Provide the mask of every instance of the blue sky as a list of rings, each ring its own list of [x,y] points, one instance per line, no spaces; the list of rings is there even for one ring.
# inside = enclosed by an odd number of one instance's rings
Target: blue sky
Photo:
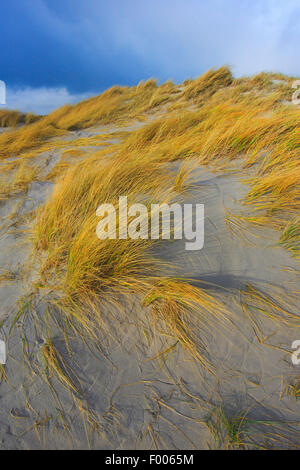
[[[216,67],[226,64],[231,66],[235,75],[251,74],[264,70],[281,71],[288,74],[300,76],[300,0],[8,0],[0,4],[1,24],[0,80],[4,80],[8,86],[7,107],[44,113],[67,102],[73,102],[99,92],[115,84],[128,85],[137,84],[141,79],[155,77],[161,80],[172,79],[179,83],[186,78],[198,76],[211,67]]]

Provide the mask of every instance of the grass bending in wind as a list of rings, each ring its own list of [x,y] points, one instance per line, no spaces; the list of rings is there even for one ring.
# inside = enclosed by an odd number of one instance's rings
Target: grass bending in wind
[[[119,196],[127,195],[129,203],[147,199],[148,203],[169,200],[169,190],[182,191],[190,173],[188,167],[182,166],[173,184],[164,164],[177,160],[197,159],[200,164],[234,167],[247,169],[251,188],[244,202],[252,213],[248,219],[257,224],[270,224],[283,232],[282,243],[291,250],[298,244],[297,219],[299,212],[299,110],[281,104],[287,89],[273,87],[272,76],[263,75],[248,79],[233,80],[228,70],[224,68],[216,72],[211,71],[196,81],[189,81],[176,91],[171,83],[159,86],[152,80],[128,89],[114,87],[100,96],[74,106],[59,110],[52,117],[59,129],[72,129],[89,126],[97,122],[121,122],[151,108],[151,100],[158,101],[160,95],[174,93],[180,107],[126,135],[120,143],[98,151],[91,157],[63,170],[52,196],[38,215],[34,237],[37,252],[47,251],[41,270],[43,284],[51,284],[64,293],[64,310],[69,305],[70,311],[90,333],[93,320],[100,315],[99,298],[116,297],[118,293],[135,293],[144,299],[144,305],[150,308],[156,319],[164,322],[177,339],[204,364],[208,367],[205,344],[201,331],[227,321],[229,317],[223,305],[202,289],[195,289],[185,280],[172,278],[163,274],[165,267],[152,253],[156,240],[99,240],[96,236],[96,210],[99,204],[107,202],[117,205]],[[297,221],[290,227],[291,219]],[[88,309],[94,315],[86,314]]]
[[[245,84],[238,82],[225,88],[219,89],[196,110],[183,110],[163,117],[152,122],[135,131],[126,139],[122,149],[124,155],[129,152],[146,161],[160,160],[165,162],[181,159],[196,158],[200,164],[225,169],[245,170],[245,180],[250,186],[250,190],[244,202],[249,212],[248,221],[260,225],[269,225],[281,231],[282,235],[281,243],[297,255],[298,225],[300,206],[300,167],[299,158],[300,136],[300,109],[282,104],[282,91],[271,88],[261,94],[255,89],[246,93],[241,92]],[[182,174],[177,177],[182,179]]]
[[[11,196],[26,191],[29,185],[35,178],[38,172],[38,168],[24,161],[16,168],[6,172],[2,168],[2,173],[0,176],[0,202],[7,199]]]
[[[0,110],[0,127],[4,128],[9,127],[15,127],[21,124],[30,124],[39,120],[42,117],[31,113],[22,113],[18,111],[14,110],[9,110],[3,109],[5,110]]]
[[[133,120],[141,119],[145,119],[145,113],[153,110],[167,101],[171,101],[174,97],[176,92],[176,87],[170,81],[158,86],[156,80],[151,79],[146,82],[142,82],[138,85],[133,87],[123,87],[115,86],[98,96],[93,97],[74,105],[67,105],[60,108],[34,122],[36,119],[27,117],[26,125],[18,129],[6,132],[0,136],[0,159],[21,154],[37,148],[44,142],[52,138],[62,136],[68,132],[97,125],[113,124],[122,125]]]
[[[96,156],[78,163],[59,180],[51,198],[39,212],[34,233],[34,237],[37,253],[47,252],[41,268],[41,287],[49,286],[63,292],[62,310],[70,312],[91,335],[94,323],[101,324],[101,309],[99,299],[113,299],[118,295],[135,294],[144,300],[144,306],[149,308],[156,320],[165,324],[165,330],[177,338],[188,351],[196,356],[208,368],[212,368],[207,357],[205,343],[201,339],[201,324],[213,326],[227,321],[225,308],[222,303],[202,289],[193,287],[184,279],[173,279],[165,274],[169,267],[154,256],[152,248],[159,241],[148,239],[113,239],[99,240],[96,235],[97,218],[96,210],[100,203],[112,203],[117,207],[119,196],[128,195],[128,204],[147,198],[148,203],[170,201],[168,194],[169,180],[168,172],[157,162],[144,162],[117,154],[106,160],[100,159]]]

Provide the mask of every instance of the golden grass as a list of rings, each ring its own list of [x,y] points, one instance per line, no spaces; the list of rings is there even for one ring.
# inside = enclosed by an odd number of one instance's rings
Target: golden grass
[[[48,339],[42,348],[42,354],[44,361],[45,371],[44,369],[45,375],[47,380],[50,380],[53,375],[67,390],[71,390],[76,393],[80,392],[79,391],[78,386],[72,377],[72,372],[55,346],[52,341]]]
[[[230,169],[236,159],[236,169],[250,169],[247,181],[251,188],[245,202],[251,213],[248,220],[263,225],[267,223],[285,233],[281,242],[297,256],[297,219],[299,215],[300,187],[300,167],[298,155],[300,140],[299,109],[291,106],[287,107],[281,103],[283,97],[280,90],[268,89],[268,93],[257,94],[256,88],[247,94],[241,93],[241,83],[229,87],[221,88],[197,110],[182,109],[145,125],[126,138],[120,153],[124,155],[129,153],[137,158],[143,158],[145,162],[160,159],[161,162],[196,157],[199,163],[223,168],[226,163]],[[178,185],[183,176],[181,169],[178,178]],[[290,245],[287,237],[294,237]],[[289,224],[292,218],[292,230]],[[266,80],[267,86],[270,80]]]
[[[0,127],[4,128],[7,127],[15,127],[21,124],[30,124],[34,122],[35,122],[41,118],[41,116],[38,116],[32,113],[22,113],[18,111],[12,110],[0,110]]]
[[[142,195],[148,199],[148,203],[168,201],[169,176],[167,171],[156,161],[145,163],[144,159],[125,158],[120,150],[108,159],[101,159],[97,155],[78,163],[66,172],[58,182],[50,199],[39,213],[34,233],[34,237],[37,253],[46,250],[48,254],[41,267],[42,283],[44,287],[49,285],[64,293],[62,310],[70,312],[91,335],[94,323],[101,323],[101,309],[99,299],[113,298],[130,293],[138,295],[152,312],[154,322],[164,322],[166,328],[188,351],[199,359],[205,367],[212,370],[205,346],[197,336],[196,331],[201,336],[200,324],[214,326],[216,322],[227,321],[228,313],[222,303],[203,290],[191,286],[188,282],[181,279],[172,279],[162,273],[169,267],[153,255],[152,249],[157,241],[149,239],[123,240],[99,240],[96,235],[96,210],[100,203],[108,202],[117,205],[119,196],[127,195],[129,201],[136,202]]]
[[[8,282],[16,280],[17,276],[14,272],[13,272],[9,270],[5,269],[0,271],[0,283],[3,282]]]
[[[113,159],[105,162],[95,158],[80,162],[67,172],[57,185],[52,197],[40,213],[35,230],[36,245],[38,249],[48,250],[49,255],[44,267],[45,272],[50,269],[57,269],[62,266],[65,270],[63,287],[69,295],[86,299],[91,295],[102,292],[108,287],[132,285],[143,285],[143,279],[149,274],[153,261],[145,252],[152,242],[148,240],[99,240],[96,235],[96,227],[97,223],[96,210],[100,203],[116,203],[120,195],[127,195],[132,198],[143,189],[144,193],[150,192],[156,180],[163,184],[163,177],[155,165],[146,167],[138,163],[121,162],[117,165]]]
[[[123,87],[115,86],[98,96],[90,98],[77,104],[63,106],[35,122],[37,118],[31,115],[21,117],[13,112],[6,111],[3,116],[3,123],[20,119],[27,124],[21,128],[0,135],[0,159],[24,153],[36,149],[49,139],[66,134],[68,131],[106,124],[113,124],[121,126],[134,120],[145,120],[145,113],[152,111],[168,101],[172,101],[177,89],[171,82],[167,82],[159,87],[155,80],[149,80],[134,87]]]
[[[270,224],[283,232],[280,242],[296,256],[299,252],[299,161],[297,152],[299,147],[299,109],[284,106],[281,102],[286,96],[286,87],[273,84],[272,80],[284,79],[275,74],[263,74],[253,77],[234,80],[229,69],[224,67],[217,70],[211,70],[198,79],[186,81],[180,88],[169,81],[160,86],[152,79],[132,87],[114,87],[100,95],[72,106],[65,106],[33,123],[0,136],[0,158],[16,155],[20,157],[16,162],[8,163],[9,175],[4,172],[1,183],[1,198],[27,189],[28,185],[36,176],[36,168],[28,161],[39,152],[52,148],[73,147],[66,151],[46,179],[57,181],[53,195],[39,212],[34,229],[34,241],[37,253],[48,252],[41,266],[41,285],[50,285],[65,294],[64,306],[91,332],[91,316],[83,317],[83,313],[87,308],[97,315],[99,298],[129,292],[138,294],[152,311],[153,317],[168,324],[173,335],[208,368],[210,368],[198,326],[214,325],[220,318],[227,319],[226,308],[202,289],[196,289],[183,279],[173,279],[163,274],[167,267],[152,254],[156,242],[151,240],[99,240],[96,236],[96,209],[100,203],[117,203],[119,196],[126,195],[131,203],[146,197],[148,203],[169,200],[172,191],[181,192],[185,190],[191,174],[191,164],[187,159],[192,158],[202,165],[243,168],[249,172],[248,182],[251,187],[245,202],[251,213],[247,220],[259,224]],[[163,115],[133,132],[122,133],[120,143],[110,145],[109,141],[115,134],[106,134],[69,141],[56,139],[72,130],[107,124],[121,127],[127,123],[140,119],[158,109]],[[108,145],[87,158],[79,147],[103,144]],[[177,160],[183,161],[175,178],[171,178],[165,164]],[[268,303],[268,299],[255,296],[255,302]]]
[[[284,230],[280,239],[280,244],[291,251],[293,255],[297,258],[299,258],[300,256],[300,221],[299,219],[295,219],[288,223]]]
[[[176,192],[181,193],[183,192],[190,187],[189,180],[194,169],[195,169],[195,165],[188,165],[182,164],[179,169],[176,175],[174,184],[173,188]]]
[[[200,102],[206,105],[205,101],[209,101],[211,97],[225,90],[229,93],[242,96],[242,90],[246,83],[251,88],[251,81],[244,79],[234,81],[229,69],[224,66],[217,70],[211,70],[196,80],[188,81],[181,88],[168,81],[159,86],[156,81],[152,79],[141,83],[135,87],[113,87],[102,94],[74,105],[66,105],[35,122],[35,118],[28,114],[24,122],[28,124],[21,129],[0,136],[0,157],[4,158],[11,155],[18,154],[39,147],[45,140],[61,135],[69,130],[80,129],[100,124],[115,124],[122,125],[133,120],[145,119],[145,113],[155,110],[165,103],[179,105],[180,110],[190,106],[190,100],[206,98]],[[252,87],[263,82],[265,87],[269,86],[270,79],[252,78]],[[249,96],[243,98],[249,100]]]
[[[299,144],[299,110],[282,105],[283,93],[272,85],[274,74],[265,74],[249,79],[233,80],[230,72],[226,67],[215,71],[210,71],[198,80],[186,82],[180,90],[170,83],[159,86],[153,79],[132,88],[114,87],[98,97],[54,112],[51,118],[59,130],[90,126],[96,123],[122,123],[148,110],[168,93],[177,99],[180,106],[176,112],[170,112],[136,130],[124,135],[122,141],[99,151],[89,158],[75,163],[68,160],[69,151],[49,178],[56,178],[62,174],[50,199],[39,213],[34,231],[34,241],[37,252],[46,251],[47,255],[41,268],[42,284],[50,284],[65,294],[64,309],[69,309],[88,331],[92,330],[91,317],[99,315],[99,298],[130,292],[140,295],[156,319],[165,322],[174,336],[207,368],[211,368],[205,352],[205,345],[201,343],[201,325],[213,327],[222,318],[225,322],[229,317],[225,307],[203,290],[192,287],[187,281],[169,278],[163,273],[166,267],[152,255],[155,240],[99,240],[96,236],[96,209],[100,203],[117,203],[119,196],[126,195],[133,203],[145,197],[149,203],[168,199],[170,190],[183,191],[190,175],[189,165],[182,164],[175,180],[171,180],[165,163],[176,160],[197,159],[198,163],[216,166],[232,165],[249,170],[248,183],[252,186],[244,203],[253,213],[246,219],[257,224],[270,224],[285,232],[281,242],[293,252],[298,242],[297,222],[287,227],[288,219],[299,214],[299,162],[297,155]],[[255,302],[275,320],[282,317],[289,320],[290,314],[269,297],[251,290],[247,294],[247,301]],[[190,100],[198,100],[199,109],[189,110]],[[85,317],[83,311],[93,311]]]
[[[74,159],[75,161],[85,156],[85,152],[79,149],[73,148],[75,149],[66,150],[61,156],[60,160],[47,175],[45,179],[48,181],[52,181],[55,180],[70,168],[73,163],[74,165]]]
[[[217,450],[259,450],[296,449],[295,438],[295,433],[290,424],[296,424],[283,421],[277,421],[271,418],[261,419],[251,419],[250,412],[252,407],[238,412],[233,415],[225,410],[224,406],[220,405],[213,409],[208,417],[206,422],[211,438],[212,443],[211,448]]]
[[[4,172],[0,177],[0,201],[6,199],[10,196],[16,194],[26,191],[29,185],[36,177],[38,173],[38,168],[30,164],[23,160],[20,165],[14,170],[9,172]]]
[[[187,99],[197,99],[199,98],[206,99],[216,92],[219,89],[231,85],[233,78],[231,72],[228,67],[222,67],[216,70],[211,69],[204,74],[200,77],[187,83],[184,90],[184,94]]]
[[[234,450],[242,450],[249,449],[249,443],[247,437],[247,424],[246,413],[231,417],[227,414],[222,406],[219,406],[212,411],[207,421],[207,425],[212,439],[213,449]]]

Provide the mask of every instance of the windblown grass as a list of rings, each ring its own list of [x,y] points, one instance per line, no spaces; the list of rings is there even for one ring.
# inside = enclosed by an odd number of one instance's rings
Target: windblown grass
[[[68,390],[72,390],[73,392],[78,393],[79,391],[78,385],[77,385],[72,377],[72,372],[55,346],[49,338],[42,348],[42,354],[44,361],[44,372],[47,380],[50,381],[52,376],[55,376],[58,381]]]
[[[16,273],[15,273],[10,270],[4,269],[0,271],[0,283],[5,282],[7,282],[14,281],[17,277]]]
[[[297,220],[293,220],[287,224],[287,225],[280,239],[280,244],[291,251],[295,257],[299,258],[300,254],[300,221],[299,219]]]
[[[285,233],[281,242],[297,256],[297,220],[299,216],[300,186],[300,168],[298,154],[300,142],[299,109],[282,104],[282,93],[271,86],[269,78],[263,75],[263,79],[254,77],[254,83],[259,83],[264,93],[259,93],[254,89],[246,94],[241,92],[243,85],[238,82],[215,92],[211,98],[206,100],[198,110],[189,110],[185,109],[152,122],[131,134],[125,141],[121,152],[135,154],[137,158],[142,158],[146,161],[156,160],[167,161],[190,158],[197,158],[199,163],[215,167],[248,169],[249,178],[245,181],[252,186],[245,201],[250,213],[248,220],[261,225],[268,224]],[[182,177],[182,169],[177,181]],[[290,244],[288,237],[293,237]]]
[[[107,160],[100,159],[96,156],[78,163],[63,175],[57,184],[52,197],[38,215],[34,236],[37,252],[48,251],[41,268],[42,284],[52,286],[64,293],[63,310],[68,311],[91,333],[93,321],[101,322],[101,307],[99,310],[99,299],[115,298],[130,292],[144,299],[144,305],[149,308],[156,322],[164,322],[165,326],[191,354],[198,357],[205,367],[212,369],[207,357],[205,344],[201,342],[195,332],[201,333],[200,324],[214,326],[217,320],[226,322],[226,310],[222,303],[203,290],[191,286],[187,281],[168,278],[164,273],[169,267],[153,255],[152,249],[157,241],[149,239],[99,240],[96,235],[96,210],[100,203],[111,203],[117,205],[119,196],[127,195],[129,201],[135,202],[146,197],[150,203],[168,201],[169,174],[158,162],[139,161],[134,158],[124,157],[118,152]]]
[[[133,202],[154,203],[170,202],[188,187],[195,161],[200,165],[208,165],[214,169],[243,170],[250,189],[244,202],[248,213],[234,223],[235,230],[241,232],[241,222],[251,221],[255,226],[268,224],[281,231],[280,243],[295,256],[299,255],[299,109],[286,106],[281,102],[289,97],[290,78],[275,74],[266,74],[234,80],[228,67],[212,70],[195,80],[188,80],[180,86],[167,82],[159,86],[153,78],[134,87],[114,87],[98,96],[72,106],[65,106],[36,121],[30,117],[22,128],[7,132],[0,136],[0,159],[14,156],[1,164],[0,196],[2,200],[26,190],[38,173],[33,157],[52,148],[65,150],[59,162],[45,178],[56,182],[52,196],[38,212],[33,231],[35,253],[40,262],[40,278],[32,287],[54,295],[51,299],[63,317],[63,324],[82,337],[86,343],[99,346],[99,331],[107,332],[106,316],[113,315],[104,305],[122,310],[127,323],[139,320],[128,316],[137,312],[125,308],[128,296],[139,302],[139,312],[151,319],[154,332],[182,346],[210,372],[215,373],[206,341],[213,328],[223,332],[228,327],[232,328],[231,315],[215,291],[196,286],[190,280],[175,277],[175,267],[161,261],[155,254],[155,245],[166,242],[139,238],[135,240],[99,240],[96,235],[96,208],[102,203],[118,204],[119,196],[127,195],[129,205]],[[274,321],[289,324],[298,320],[274,293],[266,293],[250,284],[240,294],[241,306],[251,322],[259,343],[265,341],[256,316],[262,314]],[[217,448],[243,449],[253,445],[250,426],[258,424],[247,417],[246,412],[231,417],[221,407],[210,417],[208,425]],[[81,388],[71,368],[50,335],[40,335],[48,339],[41,348],[45,378],[49,385],[56,379],[77,398],[83,414],[94,426],[98,426],[91,412],[83,407],[79,399]],[[74,130],[108,124],[116,127],[118,132],[74,138]],[[152,120],[139,129],[122,131],[124,125],[146,119],[149,114]],[[28,306],[28,299],[20,307],[13,321],[14,326],[24,316]],[[3,271],[0,275],[0,282],[15,281],[14,273]],[[170,174],[168,163],[179,160],[178,175]],[[298,399],[297,388],[288,391]],[[10,124],[19,117],[12,114]],[[287,83],[276,84],[273,80],[282,80]],[[90,154],[91,145],[98,149]],[[69,133],[70,138],[59,139]],[[29,355],[27,361],[33,367]],[[260,423],[268,427],[270,422]]]
[[[65,310],[68,305],[72,314],[91,332],[91,317],[99,314],[98,299],[130,292],[141,296],[156,318],[167,323],[173,335],[209,369],[209,363],[204,353],[205,345],[200,342],[198,325],[214,327],[215,321],[228,319],[225,307],[202,289],[196,289],[184,280],[168,278],[163,272],[167,268],[152,255],[155,241],[142,239],[132,240],[99,240],[96,236],[96,210],[99,204],[107,202],[117,205],[119,195],[128,195],[129,203],[147,199],[149,203],[168,199],[170,190],[183,191],[190,174],[189,165],[183,164],[172,184],[165,163],[176,160],[197,159],[198,163],[220,167],[225,165],[248,169],[251,189],[244,203],[253,211],[248,220],[257,224],[269,224],[285,232],[281,242],[293,252],[298,242],[297,225],[286,228],[289,218],[299,214],[299,160],[297,156],[299,144],[299,110],[282,105],[283,93],[273,85],[274,74],[265,74],[248,79],[234,80],[226,67],[215,71],[210,71],[198,80],[185,83],[180,89],[168,82],[158,87],[154,79],[134,87],[114,87],[98,97],[61,109],[46,118],[61,132],[102,123],[123,123],[129,119],[137,118],[158,103],[166,103],[165,95],[169,93],[180,102],[180,108],[163,116],[124,136],[120,144],[110,145],[93,156],[70,166],[67,160],[61,162],[52,177],[63,175],[58,181],[52,197],[39,213],[34,233],[34,239],[37,252],[47,251],[41,270],[43,284],[50,284],[65,294]],[[247,295],[274,319],[290,316],[288,311],[280,308],[272,299],[251,291]],[[188,110],[191,101],[197,101],[199,109]],[[89,310],[95,313],[91,316],[76,312],[76,308],[81,312]]]
[[[234,414],[230,413],[221,405],[213,409],[207,420],[207,424],[212,440],[212,448],[216,450],[273,450],[285,448],[296,449],[295,440],[295,432],[289,423],[272,418],[260,419],[254,419],[250,417],[250,408]]]
[[[198,79],[185,82],[180,88],[170,82],[158,86],[156,81],[152,79],[135,87],[114,87],[100,95],[73,106],[65,106],[36,122],[0,136],[0,157],[24,155],[24,162],[13,172],[13,177],[3,183],[2,197],[25,189],[34,176],[35,168],[27,164],[30,152],[43,148],[49,139],[59,137],[70,131],[97,125],[113,124],[121,126],[131,121],[145,118],[146,113],[166,104],[178,103],[179,107],[176,111],[166,111],[163,116],[124,136],[122,141],[98,152],[92,157],[76,163],[75,159],[82,155],[76,146],[89,144],[96,138],[74,140],[74,149],[66,153],[47,179],[59,179],[52,197],[38,215],[34,236],[37,252],[46,251],[47,255],[42,267],[42,282],[52,284],[64,293],[72,306],[95,303],[108,292],[125,291],[136,292],[142,296],[158,318],[167,319],[175,336],[191,351],[197,342],[189,326],[196,304],[206,311],[206,318],[214,318],[213,309],[221,316],[223,308],[200,288],[196,290],[181,280],[171,280],[161,274],[165,267],[151,254],[154,242],[150,240],[99,240],[96,236],[96,209],[100,203],[116,203],[119,196],[125,195],[134,202],[146,197],[149,202],[166,200],[169,190],[183,192],[190,174],[189,165],[182,164],[171,186],[167,169],[162,164],[176,160],[197,159],[198,163],[217,166],[235,164],[251,170],[249,181],[251,189],[245,202],[253,211],[251,220],[258,224],[269,223],[283,231],[281,242],[296,255],[298,247],[297,215],[299,211],[299,160],[297,155],[299,144],[299,110],[282,105],[283,90],[275,87],[272,80],[279,79],[266,73],[249,79],[234,80],[229,69],[224,66],[216,71],[211,70]],[[149,294],[159,290],[159,285],[166,285],[162,293],[149,301]]]
[[[74,148],[76,149],[67,150],[63,153],[59,161],[47,175],[46,178],[47,181],[51,181],[55,180],[69,169],[74,162],[75,161],[85,156],[85,152],[79,149]]]
[[[158,87],[156,80],[152,79],[141,83],[135,87],[123,87],[115,86],[98,96],[90,98],[77,104],[64,106],[35,122],[37,118],[31,115],[21,117],[13,112],[3,116],[4,125],[10,118],[12,123],[16,120],[22,120],[28,125],[0,136],[0,158],[6,158],[10,156],[17,155],[33,149],[37,149],[42,143],[54,137],[61,136],[72,130],[81,129],[97,125],[110,124],[123,125],[131,121],[145,118],[145,113],[156,108],[165,103],[172,100],[176,92],[176,86],[168,82]]]
[[[23,161],[17,168],[17,169],[4,174],[0,176],[0,201],[6,199],[10,196],[16,194],[26,191],[29,185],[35,178],[38,172],[37,167]]]
[[[230,70],[226,67],[222,67],[214,71],[213,69],[208,71],[200,77],[187,83],[185,87],[184,94],[187,99],[206,99],[215,93],[218,89],[229,86],[233,82],[233,78]]]
[[[7,127],[15,127],[21,124],[30,124],[37,121],[42,117],[38,116],[32,113],[22,113],[18,111],[12,110],[0,110],[0,127],[4,128]]]

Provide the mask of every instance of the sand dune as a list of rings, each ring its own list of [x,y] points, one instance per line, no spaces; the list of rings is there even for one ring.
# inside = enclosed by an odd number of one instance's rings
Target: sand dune
[[[153,255],[176,265],[171,276],[189,278],[191,284],[202,287],[225,306],[230,314],[211,329],[210,320],[202,324],[200,335],[215,373],[208,371],[182,347],[179,340],[168,332],[160,318],[154,331],[149,306],[141,304],[141,294],[128,291],[99,299],[100,323],[91,343],[82,329],[61,314],[59,301],[63,294],[55,285],[55,279],[45,286],[40,273],[41,258],[32,256],[32,229],[36,210],[49,200],[57,180],[48,177],[63,160],[66,151],[75,150],[84,152],[71,158],[87,160],[96,152],[120,141],[119,133],[131,132],[156,119],[157,114],[150,114],[147,121],[133,121],[127,126],[109,125],[72,130],[57,145],[34,156],[40,172],[25,190],[18,191],[1,201],[0,276],[0,339],[6,342],[8,363],[1,367],[0,402],[0,449],[204,449],[217,447],[288,448],[298,445],[297,429],[300,421],[300,412],[296,397],[299,370],[291,361],[291,344],[299,338],[299,264],[289,251],[278,245],[279,233],[272,227],[238,223],[234,215],[249,215],[249,207],[241,204],[251,188],[244,181],[245,169],[235,167],[233,172],[202,165],[191,159],[190,183],[179,197],[181,203],[203,203],[205,207],[205,243],[202,251],[185,252],[183,239],[151,247]],[[241,437],[232,442],[226,436],[226,419],[239,424]],[[170,182],[174,181],[181,163],[172,161],[168,167]],[[85,138],[98,141],[81,142]]]

